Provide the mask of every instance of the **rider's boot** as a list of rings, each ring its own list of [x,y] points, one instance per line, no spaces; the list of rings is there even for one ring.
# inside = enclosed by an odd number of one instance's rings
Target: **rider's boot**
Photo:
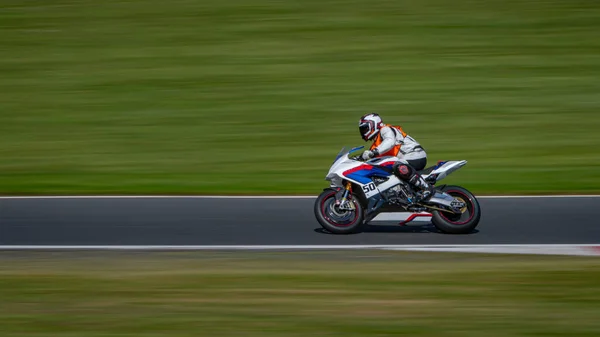
[[[417,198],[418,200],[415,202],[425,202],[429,200],[435,193],[435,189],[433,186],[426,182],[424,178],[420,174],[416,173],[409,181],[410,184],[418,189]]]
[[[426,182],[425,180],[413,167],[406,163],[397,163],[393,166],[393,170],[396,176],[403,180],[408,182],[411,186],[418,190],[419,190],[416,197],[415,203],[426,201],[434,194],[434,187]]]

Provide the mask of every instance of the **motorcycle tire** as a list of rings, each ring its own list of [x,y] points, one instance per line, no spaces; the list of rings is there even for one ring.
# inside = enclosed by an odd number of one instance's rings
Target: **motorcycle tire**
[[[450,234],[465,234],[472,233],[479,223],[481,216],[481,208],[475,196],[468,190],[459,186],[445,186],[442,191],[452,196],[461,200],[467,204],[462,210],[462,214],[457,214],[446,212],[436,210],[432,212],[432,222],[439,231]]]
[[[362,226],[364,221],[364,212],[360,203],[356,197],[349,198],[349,201],[353,203],[354,207],[354,210],[340,210],[335,204],[337,191],[333,189],[325,189],[317,198],[314,204],[314,212],[317,220],[323,228],[329,232],[336,234],[348,234],[360,232]]]

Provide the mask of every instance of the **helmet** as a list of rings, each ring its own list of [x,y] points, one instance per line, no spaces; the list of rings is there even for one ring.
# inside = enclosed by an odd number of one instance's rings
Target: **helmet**
[[[382,124],[382,119],[378,114],[374,113],[370,113],[362,116],[359,122],[359,130],[362,137],[364,141],[372,140],[379,132]]]

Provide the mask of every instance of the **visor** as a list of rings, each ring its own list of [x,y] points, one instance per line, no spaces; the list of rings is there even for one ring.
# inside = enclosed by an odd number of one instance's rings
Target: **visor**
[[[361,136],[365,136],[367,134],[371,131],[370,125],[367,123],[365,124],[363,124],[359,125],[359,128]]]

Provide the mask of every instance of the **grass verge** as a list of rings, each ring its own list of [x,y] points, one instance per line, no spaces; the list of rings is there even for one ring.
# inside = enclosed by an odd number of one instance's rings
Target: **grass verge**
[[[37,337],[58,336],[308,336],[590,336],[600,335],[598,312],[600,305],[600,259],[584,257],[557,257],[381,252],[357,252],[219,253],[215,252],[183,253],[0,253],[0,329],[4,336]]]

